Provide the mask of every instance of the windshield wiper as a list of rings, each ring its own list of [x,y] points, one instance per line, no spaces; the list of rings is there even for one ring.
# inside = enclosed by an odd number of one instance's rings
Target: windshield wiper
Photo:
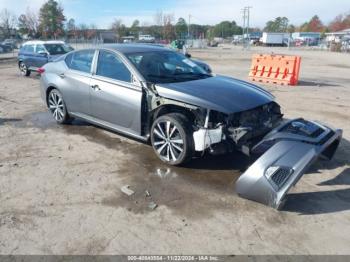
[[[205,73],[196,73],[190,72],[186,72],[184,73],[176,73],[173,75],[180,76],[184,76],[197,77],[195,76],[202,77],[211,77],[212,75]]]

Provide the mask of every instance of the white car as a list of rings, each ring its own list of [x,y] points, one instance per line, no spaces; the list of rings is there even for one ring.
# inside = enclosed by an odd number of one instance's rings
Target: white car
[[[144,42],[151,43],[155,42],[155,37],[154,37],[150,35],[139,35],[139,42]]]

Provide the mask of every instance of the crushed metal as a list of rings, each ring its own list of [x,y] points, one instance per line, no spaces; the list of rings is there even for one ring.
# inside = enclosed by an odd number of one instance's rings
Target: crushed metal
[[[126,185],[122,187],[121,190],[123,193],[129,196],[132,196],[135,192],[132,190],[131,190],[129,185]]]
[[[153,201],[149,203],[148,207],[152,210],[156,209],[158,206],[155,202],[154,203]]]

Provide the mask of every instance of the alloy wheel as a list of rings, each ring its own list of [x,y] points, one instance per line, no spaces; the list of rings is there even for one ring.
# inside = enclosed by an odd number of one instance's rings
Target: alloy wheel
[[[27,73],[27,69],[26,65],[22,62],[21,64],[20,62],[20,71],[22,75],[26,75]]]
[[[49,96],[48,102],[49,104],[49,108],[52,114],[56,121],[61,122],[65,119],[65,108],[63,100],[61,96],[58,92],[54,91],[52,91]]]
[[[162,121],[157,123],[153,130],[153,145],[155,149],[159,155],[164,161],[171,162],[175,162],[180,158],[184,151],[184,141],[178,128],[174,123],[168,120],[169,121]]]

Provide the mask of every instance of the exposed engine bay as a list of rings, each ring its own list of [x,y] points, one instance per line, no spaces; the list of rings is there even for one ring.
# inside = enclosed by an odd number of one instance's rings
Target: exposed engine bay
[[[276,102],[271,103],[246,111],[227,116],[214,112],[207,111],[206,119],[203,126],[193,133],[196,151],[202,151],[209,148],[211,153],[223,153],[234,149],[239,150],[248,156],[253,155],[260,157],[239,177],[236,183],[236,192],[242,197],[262,203],[275,208],[280,208],[285,201],[285,197],[292,186],[296,184],[310,165],[319,158],[331,159],[338,148],[342,135],[342,130],[330,128],[317,122],[305,120],[301,118],[292,120],[283,119],[280,108]]]
[[[208,111],[203,126],[194,132],[195,147],[197,151],[202,151],[210,147],[212,153],[216,153],[216,149],[221,153],[225,153],[224,147],[227,151],[231,151],[234,149],[239,150],[248,155],[250,155],[251,148],[268,133],[274,128],[279,125],[282,120],[283,114],[281,114],[280,106],[274,102],[269,103],[250,110],[227,115],[213,111]]]

